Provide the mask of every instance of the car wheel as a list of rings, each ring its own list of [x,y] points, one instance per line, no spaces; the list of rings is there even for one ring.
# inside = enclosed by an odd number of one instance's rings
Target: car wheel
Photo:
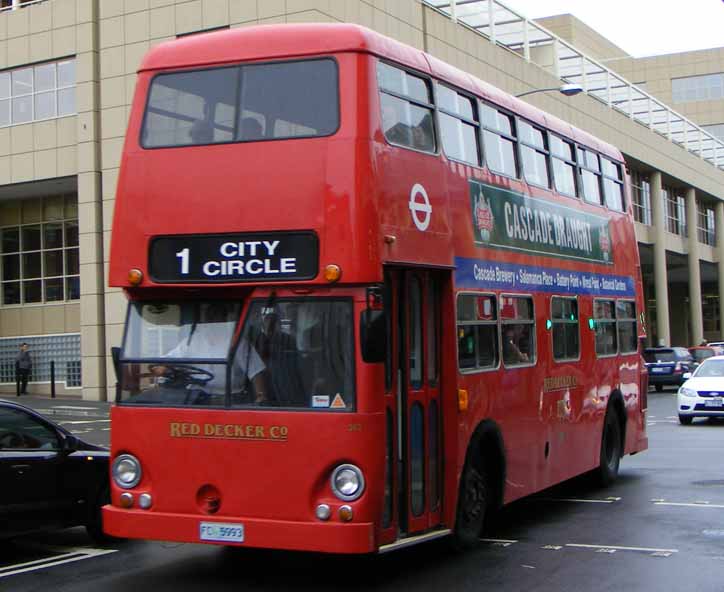
[[[489,503],[490,489],[485,472],[482,468],[474,466],[472,462],[468,459],[461,479],[455,526],[452,539],[453,547],[457,550],[465,550],[474,547],[478,542],[484,524]]]
[[[656,384],[655,387],[656,392],[662,392],[663,390],[663,385],[661,384]]]
[[[614,410],[609,408],[606,413],[603,429],[600,452],[600,463],[595,472],[596,479],[600,485],[607,486],[611,484],[616,480],[619,470],[620,459],[622,455],[621,427],[618,418],[618,413]]]
[[[681,425],[691,425],[693,420],[693,417],[689,416],[679,415],[678,417]]]
[[[102,507],[110,502],[110,494],[109,487],[105,485],[96,495],[91,502],[88,509],[89,513],[87,521],[85,525],[86,530],[90,538],[96,543],[103,544],[113,539],[103,532],[102,517]]]

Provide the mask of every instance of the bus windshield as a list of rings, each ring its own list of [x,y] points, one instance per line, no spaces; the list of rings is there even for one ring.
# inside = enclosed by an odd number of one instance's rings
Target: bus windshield
[[[159,406],[202,406],[259,408],[280,407],[343,410],[354,410],[353,335],[352,306],[349,300],[309,299],[285,299],[252,301],[242,331],[237,330],[241,307],[237,302],[131,303],[121,361],[119,403]]]
[[[141,141],[143,148],[154,148],[324,136],[334,134],[339,124],[337,65],[331,58],[300,61],[269,63],[158,74],[152,81],[145,113]]]

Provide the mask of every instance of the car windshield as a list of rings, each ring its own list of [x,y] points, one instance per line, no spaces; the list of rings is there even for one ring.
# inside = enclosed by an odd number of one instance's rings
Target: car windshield
[[[282,299],[251,302],[242,331],[238,328],[241,305],[237,302],[131,303],[126,334],[120,360],[120,403],[157,406],[280,407],[349,410],[354,408],[353,337],[352,309],[350,300],[310,299]]]
[[[714,377],[724,377],[724,359],[719,359],[715,360],[711,359],[704,362],[697,369],[694,374],[697,378]]]
[[[677,358],[674,350],[670,349],[665,349],[663,350],[645,350],[644,354],[644,358],[646,362],[650,363],[663,362],[674,362]]]
[[[701,361],[711,357],[715,355],[715,352],[711,349],[694,349],[696,350],[691,350],[691,354],[696,361]]]

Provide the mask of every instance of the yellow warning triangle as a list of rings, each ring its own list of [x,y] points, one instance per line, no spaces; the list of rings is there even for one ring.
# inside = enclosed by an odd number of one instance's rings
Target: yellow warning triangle
[[[330,408],[335,409],[339,409],[346,408],[345,402],[344,401],[339,393],[337,393],[334,398],[330,406]]]

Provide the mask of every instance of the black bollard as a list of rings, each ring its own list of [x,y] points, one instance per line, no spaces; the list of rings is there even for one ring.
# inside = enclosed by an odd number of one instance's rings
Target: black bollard
[[[51,360],[50,365],[50,370],[51,392],[51,398],[55,398],[56,394],[55,375],[55,362]]]

